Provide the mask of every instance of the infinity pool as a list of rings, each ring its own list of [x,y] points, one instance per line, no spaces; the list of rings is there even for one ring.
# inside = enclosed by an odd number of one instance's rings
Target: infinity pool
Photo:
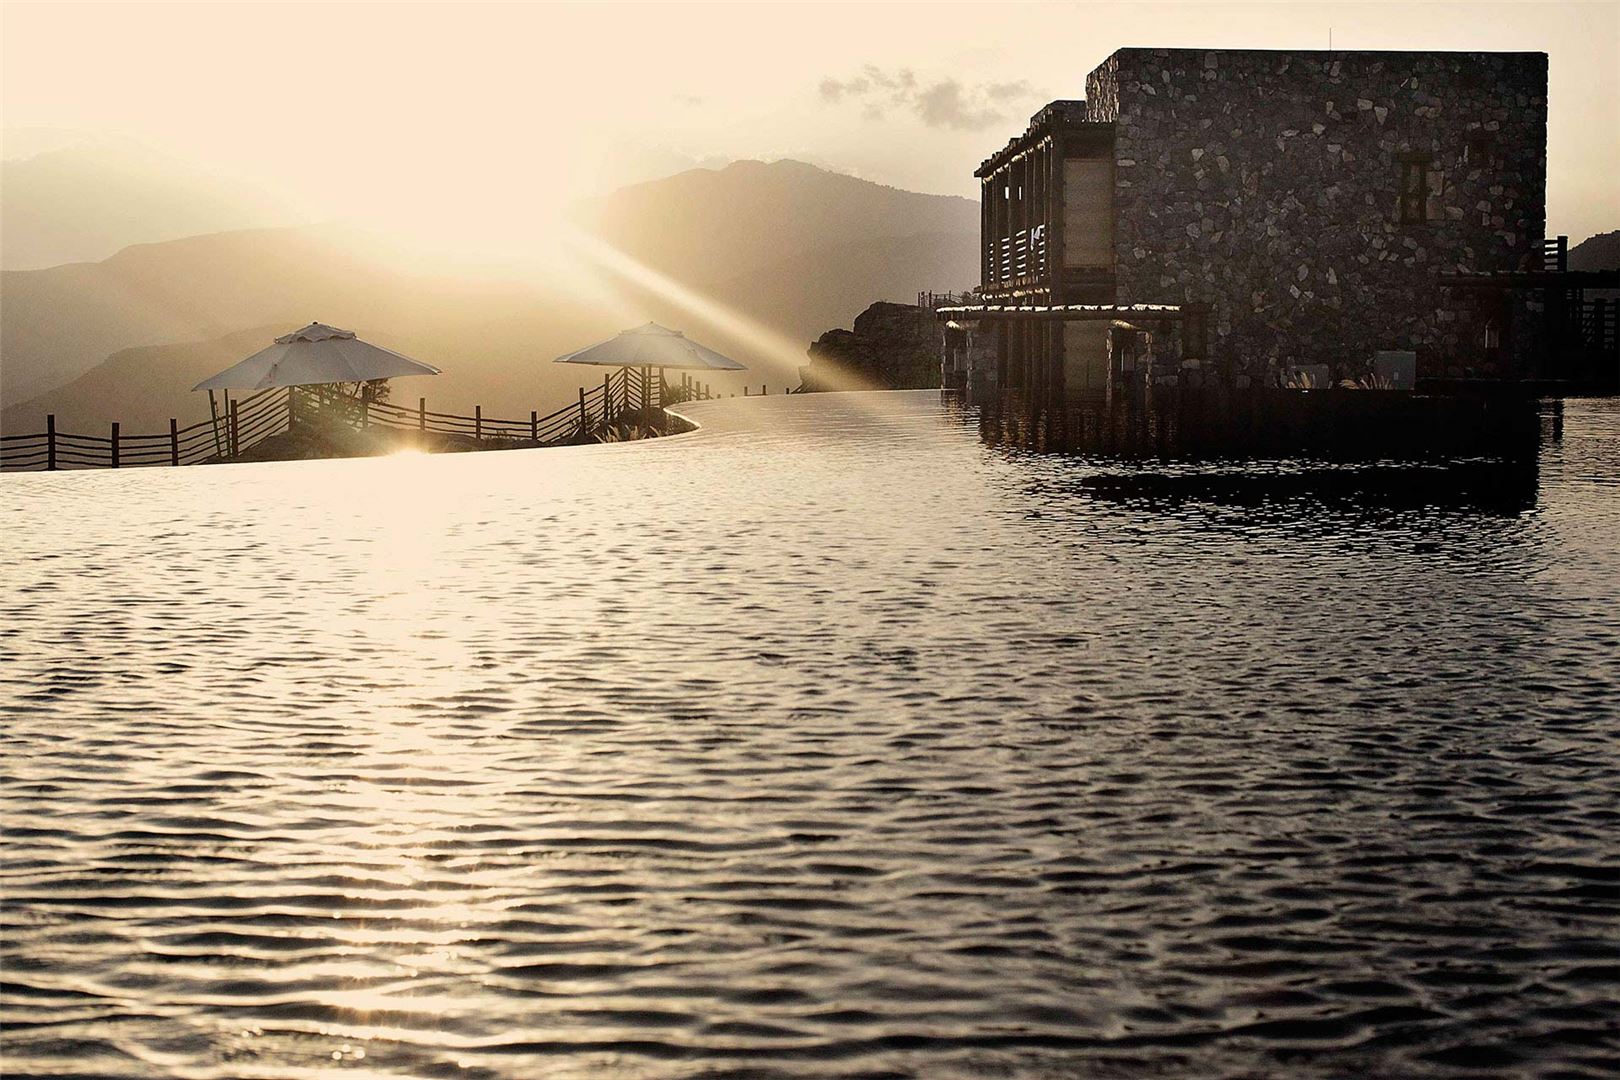
[[[996,451],[931,392],[734,399],[689,407],[703,430],[667,440],[578,449],[5,477],[0,699],[4,712],[4,1045],[6,1075],[292,1079],[333,1072],[422,1077],[1602,1075],[1620,1039],[1620,402],[1571,402],[1532,470],[1321,469],[1305,465],[1130,466]]]

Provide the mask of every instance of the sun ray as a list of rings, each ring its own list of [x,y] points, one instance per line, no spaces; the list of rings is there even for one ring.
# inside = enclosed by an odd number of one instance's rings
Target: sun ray
[[[671,304],[710,327],[780,365],[794,371],[808,360],[804,345],[730,306],[649,266],[601,239],[574,226],[566,226],[561,233],[564,246],[584,265],[605,273]],[[841,389],[868,390],[884,388],[852,374]]]

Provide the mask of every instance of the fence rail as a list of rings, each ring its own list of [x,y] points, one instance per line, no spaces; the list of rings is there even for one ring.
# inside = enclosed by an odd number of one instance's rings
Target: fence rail
[[[974,291],[936,293],[931,291],[918,291],[917,307],[930,311],[943,307],[964,306],[977,302],[979,298]]]
[[[992,282],[1006,282],[1043,277],[1047,271],[1047,229],[1043,223],[1030,228],[1016,231],[1012,235],[999,237],[989,242],[989,275]]]
[[[58,430],[54,414],[47,416],[45,432],[0,435],[0,471],[195,465],[235,461],[266,439],[318,421],[361,430],[377,428],[431,434],[469,445],[468,449],[557,445],[600,438],[617,424],[646,419],[649,413],[681,402],[715,397],[710,385],[683,374],[678,382],[668,381],[663,370],[622,368],[604,375],[601,384],[580,388],[576,400],[543,416],[536,409],[523,419],[484,416],[481,405],[469,416],[427,410],[425,397],[414,408],[312,388],[275,388],[232,401],[210,419],[183,427],[170,418],[168,432],[125,434],[115,421],[104,436]]]
[[[1611,353],[1620,349],[1620,303],[1601,297],[1592,299],[1583,298],[1573,306],[1571,319],[1577,344],[1586,349],[1601,353]]]
[[[1567,271],[1568,236],[1560,235],[1553,238],[1546,238],[1539,241],[1538,245],[1542,270],[1561,273]]]

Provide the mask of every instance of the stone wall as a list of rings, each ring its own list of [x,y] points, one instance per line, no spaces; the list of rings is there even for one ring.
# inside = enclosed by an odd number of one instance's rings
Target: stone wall
[[[920,307],[877,301],[855,318],[853,330],[835,329],[826,332],[807,349],[812,363],[800,368],[802,390],[811,391],[866,389],[917,389],[940,387],[943,327],[930,312]]]
[[[1116,53],[1087,79],[1091,118],[1116,122],[1115,247],[1117,297],[1120,303],[1213,302],[1212,360],[1261,378],[1289,363],[1328,363],[1338,378],[1364,373],[1376,349],[1416,349],[1431,356],[1456,333],[1440,333],[1438,273],[1514,269],[1530,263],[1545,226],[1547,60],[1539,53],[1284,52],[1125,49]],[[1428,223],[1401,224],[1398,215],[1401,161],[1428,154]]]

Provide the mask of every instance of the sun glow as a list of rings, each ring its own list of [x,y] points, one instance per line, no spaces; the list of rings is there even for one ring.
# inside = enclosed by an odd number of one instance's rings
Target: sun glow
[[[752,350],[756,360],[762,356],[792,371],[807,361],[804,345],[704,293],[680,282],[576,227],[564,225],[562,232],[563,245],[575,264],[595,271],[598,278],[614,279],[674,306],[690,317]],[[845,389],[856,390],[881,388],[852,378]]]

